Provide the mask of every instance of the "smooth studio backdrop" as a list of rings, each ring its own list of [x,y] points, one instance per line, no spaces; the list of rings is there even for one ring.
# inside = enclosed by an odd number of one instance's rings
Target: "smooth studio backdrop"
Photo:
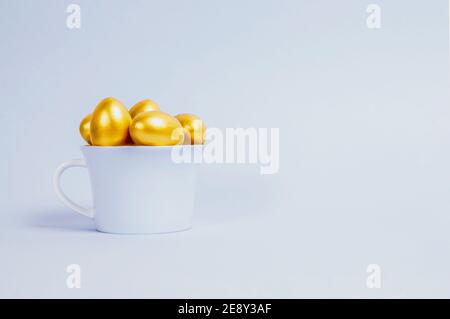
[[[136,1],[24,1],[0,0],[0,105],[2,153],[0,157],[0,297],[296,297],[450,297],[450,137],[448,23],[448,1],[375,0],[313,1]],[[191,112],[202,117],[209,127],[274,127],[280,129],[280,173],[260,176],[258,165],[210,165],[201,167],[197,187],[195,228],[187,232],[154,236],[115,236],[94,232],[92,222],[70,211],[58,202],[52,187],[52,174],[61,161],[81,157],[79,146],[84,143],[78,133],[78,122],[105,96],[115,96],[129,107],[141,98],[154,98],[167,113]],[[88,174],[81,169],[67,173],[63,185],[69,194],[86,205],[91,201]],[[81,5],[81,29],[70,29],[66,26],[67,8],[72,2]],[[381,5],[381,29],[368,29],[366,7],[372,2]],[[382,271],[382,288],[369,290],[366,285],[369,264],[378,264]],[[67,265],[81,265],[81,289],[66,288]]]

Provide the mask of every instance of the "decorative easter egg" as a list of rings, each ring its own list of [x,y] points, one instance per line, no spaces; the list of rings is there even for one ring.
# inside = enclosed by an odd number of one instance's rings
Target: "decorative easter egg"
[[[162,146],[174,145],[183,143],[184,137],[184,130],[178,120],[174,117],[166,113],[159,111],[151,111],[137,115],[132,121],[130,127],[130,135],[135,144],[139,145]]]
[[[149,99],[145,99],[135,104],[129,111],[131,118],[133,118],[142,113],[152,111],[158,111],[160,110],[158,105],[153,100]]]
[[[180,114],[176,116],[180,123],[186,131],[187,141],[184,143],[188,143],[190,140],[190,144],[204,144],[204,138],[205,126],[203,121],[198,116],[191,114],[186,113],[184,114]]]
[[[91,143],[90,134],[90,125],[92,117],[92,114],[90,114],[88,115],[82,119],[81,123],[80,121],[79,131],[82,137],[88,144],[93,144]]]
[[[129,140],[129,126],[131,121],[131,117],[124,105],[116,99],[111,97],[109,97],[102,100],[96,107],[92,115],[90,127],[90,134],[92,145],[101,146],[112,146],[125,145]]]

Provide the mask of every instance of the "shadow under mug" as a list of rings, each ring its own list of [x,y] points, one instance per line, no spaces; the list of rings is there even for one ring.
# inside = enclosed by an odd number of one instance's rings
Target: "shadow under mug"
[[[172,160],[171,153],[174,146],[119,146],[111,147],[81,146],[84,158],[70,161],[61,164],[55,173],[54,179],[55,191],[63,203],[78,213],[94,219],[96,229],[102,232],[128,234],[141,234],[175,232],[191,228],[192,223],[196,173],[195,165],[191,163],[177,163]],[[62,191],[60,183],[63,172],[70,167],[88,167],[93,197],[93,208],[86,208],[81,206],[74,202]],[[203,145],[184,145],[176,147],[197,148]]]

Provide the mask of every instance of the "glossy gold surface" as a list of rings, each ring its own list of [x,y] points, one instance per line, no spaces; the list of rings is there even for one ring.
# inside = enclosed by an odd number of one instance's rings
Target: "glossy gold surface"
[[[160,110],[158,105],[157,104],[157,103],[150,99],[145,99],[135,104],[129,111],[130,115],[132,119],[136,117],[138,115],[145,112],[154,111],[158,111]]]
[[[176,116],[180,123],[186,131],[187,139],[185,143],[189,144],[188,142],[190,141],[190,144],[203,144],[204,142],[204,138],[205,126],[203,121],[197,116],[192,114],[184,113],[185,114],[180,114]]]
[[[158,111],[151,111],[137,115],[132,121],[130,127],[130,134],[134,143],[138,145],[161,146],[174,145],[183,143],[184,137],[184,131],[178,120],[174,117],[166,113]]]
[[[83,139],[90,145],[91,145],[90,132],[90,123],[92,118],[92,114],[90,114],[88,115],[82,119],[81,123],[80,121],[79,131]]]
[[[92,145],[101,146],[111,146],[126,145],[129,140],[129,126],[131,121],[131,117],[124,105],[116,99],[111,97],[109,97],[102,100],[96,107],[92,115],[90,127],[90,133]]]

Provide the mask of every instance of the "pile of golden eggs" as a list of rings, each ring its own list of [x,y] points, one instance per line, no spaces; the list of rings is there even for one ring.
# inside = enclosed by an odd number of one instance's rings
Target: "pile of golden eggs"
[[[104,99],[97,105],[92,113],[88,115],[81,121],[79,129],[81,135],[85,141],[91,145],[100,146],[138,145],[157,146],[167,146],[181,144],[203,144],[205,128],[201,119],[193,114],[181,114],[174,116],[168,114],[161,111],[159,107],[153,100],[149,99],[141,100],[128,110],[121,102],[114,98],[109,97]]]

